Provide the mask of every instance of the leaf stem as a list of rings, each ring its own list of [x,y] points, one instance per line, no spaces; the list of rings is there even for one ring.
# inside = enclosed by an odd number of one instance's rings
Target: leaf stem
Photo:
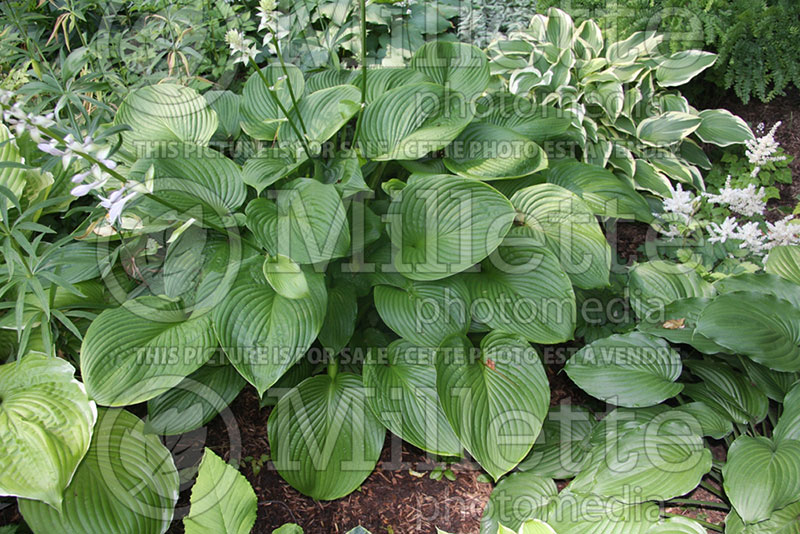
[[[361,77],[361,103],[352,145],[355,149],[359,135],[363,113],[366,103],[367,73],[366,48],[366,13],[365,0],[360,0],[360,18],[361,36],[360,34],[361,46],[360,55],[362,76]]]
[[[693,499],[688,499],[676,498],[666,502],[669,504],[673,504],[687,506],[693,506],[703,508],[707,508],[723,510],[729,510],[730,508],[724,503],[713,502]]]

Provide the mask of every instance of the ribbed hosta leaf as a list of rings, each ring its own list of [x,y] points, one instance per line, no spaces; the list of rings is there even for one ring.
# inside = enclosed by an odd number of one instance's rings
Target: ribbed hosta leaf
[[[348,283],[339,283],[328,290],[328,299],[326,316],[322,328],[319,333],[319,340],[323,347],[333,355],[338,354],[349,342],[355,330],[358,311],[357,297],[353,286]]]
[[[490,78],[488,61],[484,52],[475,46],[463,43],[433,40],[420,47],[410,61],[411,68],[421,72],[434,82],[447,88],[451,93],[460,95],[470,104],[487,88]]]
[[[248,228],[253,231],[260,243],[273,255],[280,254],[288,257],[300,264],[312,264],[347,255],[350,243],[349,223],[339,194],[333,185],[327,185],[309,178],[298,178],[285,185],[278,193],[276,201],[260,198],[251,201],[246,209]]]
[[[233,466],[226,463],[210,449],[206,448],[199,467],[197,479],[192,489],[190,502],[191,506],[189,514],[183,520],[185,534],[249,534],[255,522],[258,504],[256,495],[247,479]]]
[[[231,362],[247,381],[256,387],[260,396],[271,386],[306,352],[318,335],[326,314],[327,294],[323,278],[319,273],[305,272],[310,296],[297,299],[288,299],[277,294],[263,276],[261,261],[252,261],[243,265],[228,294],[214,310],[213,323],[220,344]]]
[[[649,502],[638,504],[624,504],[615,499],[608,499],[595,495],[585,495],[564,490],[557,499],[553,500],[545,511],[543,519],[559,534],[645,534],[659,519],[659,508],[655,503]]]
[[[352,84],[360,87],[357,81],[358,76],[356,71],[345,69],[338,70],[328,69],[310,75],[306,81],[305,90],[307,94],[331,87],[344,84]]]
[[[217,115],[208,105],[205,99],[193,89],[173,84],[159,84],[136,89],[129,94],[120,106],[114,118],[114,125],[130,125],[131,130],[122,132],[123,148],[127,151],[140,157],[151,153],[171,148],[171,143],[185,143],[206,146],[218,127]]]
[[[613,410],[595,425],[589,438],[590,444],[595,448],[608,447],[615,442],[623,435],[640,430],[653,421],[656,417],[661,416],[670,409],[667,405],[662,404],[650,407],[633,409],[621,407]]]
[[[453,431],[440,405],[436,389],[435,349],[417,346],[403,339],[392,342],[385,350],[375,349],[369,351],[363,367],[363,384],[372,391],[367,397],[368,404],[379,421],[396,435],[415,446],[432,453],[447,456],[461,456],[462,446]]]
[[[717,55],[711,53],[698,50],[687,50],[674,53],[667,58],[659,61],[659,64],[654,74],[659,85],[663,87],[671,87],[685,84],[704,70],[712,66],[717,59]]]
[[[360,137],[361,148],[365,157],[375,160],[415,160],[449,145],[472,120],[472,113],[459,93],[451,93],[443,86],[427,82],[401,86],[388,91],[376,99],[365,108],[362,118]]]
[[[272,288],[281,296],[288,299],[295,299],[307,297],[309,293],[308,283],[305,274],[300,266],[288,257],[279,254],[276,256],[267,256],[263,264],[262,268],[265,278]]]
[[[148,401],[148,416],[146,422],[146,431],[162,435],[176,435],[190,432],[206,424],[227,407],[236,397],[245,385],[245,381],[232,365],[214,365],[206,364],[168,391]]]
[[[268,432],[273,461],[280,475],[299,492],[318,500],[331,500],[340,498],[357,489],[375,467],[383,445],[385,430],[367,406],[364,389],[360,377],[347,373],[338,373],[333,379],[328,375],[320,375],[309,378],[281,398],[269,417]]]
[[[704,308],[711,302],[710,298],[701,297],[680,298],[665,305],[662,311],[654,307],[647,310],[647,314],[637,326],[640,331],[661,337],[673,343],[681,343],[691,345],[697,350],[705,354],[713,354],[730,352],[726,348],[722,347],[695,331],[697,320]],[[651,299],[651,305],[655,305],[659,301]],[[658,291],[650,286],[647,291]],[[642,302],[646,307],[646,298]]]
[[[677,406],[673,409],[689,414],[697,420],[704,435],[719,440],[730,434],[733,430],[733,426],[731,420],[723,414],[725,413],[714,409],[703,402],[691,402]]]
[[[714,283],[714,287],[718,294],[729,293],[739,291],[749,291],[767,294],[789,301],[795,307],[800,309],[800,286],[774,274],[761,272],[759,273],[746,273],[721,279]]]
[[[721,362],[711,361],[687,360],[685,364],[693,373],[704,381],[699,384],[686,384],[684,389],[687,394],[695,400],[703,402],[720,413],[727,414],[730,419],[741,424],[758,423],[766,417],[769,402],[765,394],[752,386],[747,378]]]
[[[465,177],[483,180],[513,179],[531,174],[547,167],[547,156],[541,147],[526,137],[510,129],[485,122],[473,122],[465,128],[457,138],[446,149],[444,163],[450,171]]]
[[[352,118],[360,108],[361,93],[359,89],[352,85],[338,85],[313,92],[300,99],[296,107],[289,112],[288,117],[296,126],[299,131],[312,147],[325,142]],[[287,144],[296,153],[302,149],[297,133],[288,123],[281,126],[278,137],[282,144]]]
[[[738,359],[745,373],[752,382],[772,400],[783,403],[786,395],[791,389],[794,383],[800,380],[800,373],[794,372],[784,372],[774,371],[743,356],[739,356]]]
[[[254,188],[259,194],[266,188],[295,171],[306,159],[306,155],[302,150],[298,153],[293,153],[287,149],[269,146],[263,148],[245,162],[242,168],[242,179],[244,183]]]
[[[774,511],[800,499],[800,441],[787,439],[777,444],[765,437],[739,436],[728,449],[727,462],[723,469],[723,485],[726,493],[738,515],[746,524],[768,520]]]
[[[387,214],[388,229],[394,250],[394,264],[397,270],[409,278],[417,280],[436,280],[463,271],[484,259],[499,245],[511,226],[514,218],[514,210],[508,200],[487,184],[466,178],[447,175],[432,175],[412,180],[392,201]]]
[[[669,111],[656,116],[647,118],[638,124],[636,134],[639,139],[646,144],[653,146],[667,146],[677,143],[692,133],[700,126],[702,119],[698,116],[687,113],[676,111]]]
[[[534,103],[530,100],[509,93],[493,92],[480,98],[477,105],[478,116],[482,121],[509,129],[537,143],[552,139],[566,132],[571,124],[572,118],[570,114],[551,106]]]
[[[634,332],[600,339],[584,347],[571,357],[564,369],[571,379],[582,389],[594,397],[616,405],[630,407],[643,407],[656,405],[678,394],[683,389],[682,385],[675,382],[680,376],[682,369],[680,355],[675,351],[662,339],[645,334]]]
[[[511,201],[521,215],[523,224],[538,233],[543,233],[546,237],[547,246],[556,254],[564,270],[576,286],[586,289],[608,285],[611,256],[610,248],[596,219],[589,207],[575,194],[559,186],[552,184],[542,184],[525,188],[514,194]]]
[[[26,522],[35,534],[107,534],[113,532],[128,532],[140,534],[164,534],[171,521],[179,490],[179,476],[169,451],[162,445],[157,436],[145,433],[143,422],[129,412],[119,409],[102,409],[99,413],[90,447],[65,493],[61,512],[42,502],[21,499],[18,505]]]
[[[773,438],[777,444],[787,439],[800,440],[800,383],[796,383],[784,398],[783,411],[773,432]]]
[[[569,278],[562,269],[555,255],[546,247],[543,239],[538,240],[525,229],[514,227],[498,249],[481,263],[481,273],[467,274],[466,278],[473,303],[472,310],[476,319],[493,328],[520,335],[530,341],[538,343],[559,343],[572,338],[575,326],[575,297]]]
[[[638,220],[644,222],[650,222],[653,218],[650,207],[643,197],[628,184],[604,168],[575,161],[567,161],[550,167],[546,173],[548,182],[558,185],[571,191],[583,199],[595,214],[603,216]]]
[[[50,358],[38,353],[29,353],[20,360],[0,366],[0,489],[0,494],[42,501],[57,508],[61,506],[63,490],[69,483],[89,446],[97,414],[95,403],[88,400],[85,389],[74,377],[75,368],[60,358]]]
[[[522,337],[495,331],[483,337],[478,355],[465,336],[453,336],[439,347],[436,364],[437,376],[436,385],[443,409],[456,434],[466,449],[495,480],[512,469],[527,455],[539,434],[548,409],[550,394],[549,386],[538,354]],[[513,440],[504,439],[503,436],[514,436]]]
[[[707,297],[713,295],[713,287],[702,279],[691,267],[663,260],[656,260],[636,265],[631,270],[629,276],[629,296],[632,307],[639,318],[646,319],[650,314],[658,315],[670,302],[690,297]]]
[[[740,517],[735,510],[732,510],[726,518],[725,523],[725,534],[796,534],[800,533],[800,500],[774,512],[768,520],[754,524],[749,525],[745,525]]]
[[[495,534],[501,524],[515,531],[527,520],[544,515],[543,510],[557,495],[558,491],[553,480],[528,473],[513,473],[501,480],[493,490],[482,516],[480,526],[480,534]]]
[[[722,346],[734,352],[748,356],[757,362],[777,371],[800,371],[800,311],[787,301],[769,294],[742,291],[720,295],[704,308],[697,322],[696,331]]]
[[[291,94],[289,89],[290,85],[297,100],[304,94],[304,79],[301,70],[293,65],[286,65],[288,74],[287,78],[283,80],[284,72],[282,67],[275,65],[263,68],[262,72],[274,91],[270,91],[258,72],[253,72],[243,87],[241,104],[242,128],[247,134],[256,139],[267,140],[273,140],[276,136],[279,127],[287,122],[277,102],[280,102],[286,111],[292,108]]]
[[[796,284],[800,284],[800,246],[778,246],[771,249],[767,258],[765,266],[766,272],[778,275]]]
[[[214,110],[217,114],[219,124],[213,138],[223,140],[236,138],[240,132],[240,104],[242,97],[239,95],[230,91],[215,91],[206,91],[203,95],[212,110]]]
[[[754,138],[752,131],[744,120],[723,109],[710,109],[701,111],[699,114],[702,122],[694,134],[702,141],[720,146],[727,146],[735,144],[741,144]]]
[[[591,449],[589,439],[597,421],[592,413],[578,405],[562,404],[550,408],[539,438],[527,457],[518,467],[521,471],[557,479],[565,479],[573,477],[582,469],[588,459],[588,454]]]
[[[646,534],[707,534],[706,528],[692,519],[684,517],[674,517],[665,520],[653,526]]]
[[[543,521],[536,519],[531,519],[524,522],[517,533],[510,532],[513,534],[557,534],[553,528]]]
[[[633,504],[653,500],[667,500],[689,492],[696,488],[705,474],[711,469],[711,452],[703,445],[702,431],[694,418],[680,412],[668,411],[657,416],[650,422],[637,429],[624,434],[604,447],[595,448],[587,467],[575,477],[569,488],[575,492],[596,494]]]
[[[366,103],[370,103],[388,91],[402,86],[407,85],[431,81],[425,74],[417,70],[406,67],[398,68],[392,67],[390,68],[384,68],[370,69],[367,76],[367,82]],[[361,76],[359,75],[352,83],[358,87],[361,87]]]
[[[449,336],[456,334],[466,334],[470,323],[470,295],[467,287],[462,278],[453,277],[447,279],[428,282],[411,282],[401,288],[385,285],[377,286],[374,291],[375,307],[386,325],[406,340],[421,346],[436,347]]]
[[[121,307],[104,311],[91,323],[83,341],[80,360],[82,377],[90,397],[103,406],[123,406],[149,400],[177,385],[188,375],[200,368],[211,356],[216,347],[209,315],[195,317],[188,316],[179,303],[156,297],[146,296],[125,302]]]

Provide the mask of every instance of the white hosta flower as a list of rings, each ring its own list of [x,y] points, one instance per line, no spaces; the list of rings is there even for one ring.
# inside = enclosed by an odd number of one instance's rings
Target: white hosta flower
[[[713,222],[708,226],[708,229],[710,236],[708,240],[711,243],[719,242],[720,243],[724,243],[729,239],[737,239],[738,224],[733,217],[728,217],[720,224]]]
[[[225,39],[231,50],[231,56],[234,57],[234,64],[241,62],[241,63],[246,64],[250,59],[254,59],[258,53],[258,51],[253,43],[252,39],[245,38],[243,34],[237,30],[231,29],[226,34]]]
[[[668,213],[673,213],[678,215],[687,222],[694,213],[699,201],[699,197],[695,197],[693,193],[689,191],[683,191],[682,186],[679,182],[674,190],[672,190],[671,198],[667,198],[663,200],[663,210]]]
[[[747,188],[741,189],[731,187],[731,177],[728,176],[725,185],[717,195],[705,193],[707,200],[712,203],[726,205],[734,212],[749,217],[756,215],[763,215],[766,208],[766,202],[765,198],[766,192],[764,186],[756,190],[756,184],[749,184]]]
[[[127,192],[129,190],[124,186],[121,188],[113,192],[107,197],[99,197],[101,200],[100,205],[108,210],[108,214],[107,217],[112,224],[121,220],[122,213],[127,203],[138,195],[139,193],[135,191]]]
[[[790,245],[795,245],[800,244],[800,224],[792,224],[794,217],[792,214],[783,219],[779,220],[774,223],[767,222],[767,237],[769,241],[767,247],[770,248],[777,246]]]
[[[274,23],[276,18],[275,7],[276,9],[275,0],[260,0],[257,12],[260,21],[258,29],[259,32],[265,29],[268,29],[274,33]]]

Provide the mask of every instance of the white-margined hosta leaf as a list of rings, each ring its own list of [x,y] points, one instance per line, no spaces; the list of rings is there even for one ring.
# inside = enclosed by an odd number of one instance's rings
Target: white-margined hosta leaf
[[[676,382],[682,371],[681,356],[662,339],[637,332],[609,336],[596,341],[580,349],[566,364],[564,370],[575,383],[590,395],[615,405],[630,407],[644,407],[658,404],[678,394],[684,387]]]
[[[727,461],[723,469],[723,484],[726,494],[739,517],[746,523],[755,523],[769,519],[773,512],[793,502],[800,500],[800,440],[784,439],[776,443],[767,437],[759,436],[753,437],[744,435],[737,438],[728,450]]]
[[[322,275],[306,270],[305,275],[309,292],[307,297],[289,299],[278,294],[269,284],[263,274],[261,262],[258,258],[242,265],[240,271],[229,292],[213,312],[213,324],[218,339],[229,360],[249,383],[255,386],[260,395],[277,381],[308,349],[316,338],[323,324],[327,307],[327,293]]]
[[[280,79],[285,75],[282,67],[278,65],[270,65],[261,70],[269,85],[265,84],[259,72],[253,72],[243,87],[241,105],[242,129],[253,138],[263,140],[275,140],[278,128],[287,121],[277,102],[281,104],[285,110],[289,111],[293,105],[289,86],[298,100],[304,93],[305,85],[303,74],[295,65],[286,65],[287,79]]]
[[[586,289],[608,285],[611,256],[611,250],[594,215],[584,201],[568,190],[553,184],[540,184],[523,189],[515,193],[510,200],[522,218],[522,223],[534,231],[545,235],[547,245],[556,255],[564,270],[576,286]]]
[[[551,407],[541,433],[526,459],[517,466],[519,470],[546,477],[565,479],[573,477],[582,469],[588,459],[588,454],[591,449],[590,437],[597,422],[594,415],[586,409],[578,405],[561,404]]]
[[[771,249],[767,258],[765,266],[766,272],[774,274],[800,285],[800,246],[778,246]]]
[[[104,311],[91,324],[85,335],[81,349],[81,374],[89,394],[98,404],[106,406],[123,406],[149,400],[177,385],[188,375],[200,368],[212,355],[216,347],[210,315],[194,317],[187,314],[180,303],[158,297],[146,296],[127,301],[120,307]]]
[[[661,315],[665,306],[676,300],[692,297],[708,297],[714,294],[713,286],[705,281],[695,272],[691,266],[679,264],[664,260],[655,260],[635,265],[631,270],[629,276],[628,290],[632,308],[640,319],[652,319]]]
[[[163,534],[171,523],[179,489],[179,476],[169,450],[162,445],[157,436],[145,432],[144,423],[131,413],[120,409],[101,409],[99,413],[89,449],[65,492],[60,512],[43,502],[21,499],[19,503],[20,511],[28,525],[35,534],[105,534],[121,531],[142,534]]]
[[[501,524],[515,531],[528,519],[544,516],[544,510],[552,500],[556,498],[558,493],[556,485],[552,479],[543,477],[530,473],[512,473],[500,481],[492,492],[482,516],[480,524],[480,534],[495,534]]]
[[[723,109],[709,109],[700,112],[701,124],[695,132],[695,134],[701,141],[719,146],[727,146],[735,144],[741,144],[747,141],[755,138],[752,131],[743,119]]]
[[[655,72],[656,82],[663,87],[671,87],[685,84],[700,73],[714,64],[717,58],[716,54],[711,53],[698,50],[687,50],[674,53],[667,58],[660,60]]]
[[[687,395],[697,401],[701,401],[717,411],[727,415],[731,420],[741,424],[758,423],[766,417],[769,403],[768,399],[764,393],[758,389],[753,387],[747,377],[721,362],[713,361],[687,360],[683,363],[694,374],[702,379],[701,383],[686,384],[684,389]]]
[[[350,243],[350,228],[346,213],[339,194],[333,185],[323,184],[311,178],[298,178],[288,183],[276,193],[278,198],[274,201],[263,198],[258,198],[250,202],[246,209],[248,227],[271,255],[283,255],[300,264],[310,264],[322,262],[347,255]]]
[[[89,446],[97,414],[95,403],[89,400],[83,385],[74,378],[75,369],[64,360],[30,352],[20,360],[0,365],[0,449],[4,452],[0,457],[0,494],[41,501],[57,508],[61,507],[62,495]]]
[[[114,118],[114,125],[129,125],[132,129],[122,132],[123,148],[130,153],[140,157],[167,149],[174,143],[181,144],[185,143],[203,146],[207,145],[219,125],[217,115],[210,107],[203,96],[193,89],[173,84],[159,84],[136,89],[129,94],[120,106]]]
[[[420,176],[412,181],[392,200],[387,215],[388,230],[393,245],[394,265],[400,273],[414,280],[433,280],[440,279],[465,270],[487,257],[501,242],[511,226],[515,215],[512,205],[504,196],[487,184],[471,179],[448,175]]]
[[[675,111],[669,111],[656,116],[647,118],[639,123],[636,134],[639,140],[649,145],[658,147],[667,146],[677,143],[692,133],[700,126],[702,119],[698,116],[687,113]]]
[[[475,100],[488,86],[490,79],[488,61],[484,52],[475,46],[464,43],[448,42],[441,40],[433,40],[420,47],[414,55],[410,62],[411,68],[423,73],[433,82],[447,88],[452,96],[459,95],[471,105]]]
[[[438,393],[444,411],[456,434],[466,449],[491,476],[496,480],[512,469],[527,455],[538,436],[549,406],[550,390],[539,355],[527,341],[520,336],[494,331],[482,338],[479,354],[465,336],[450,337],[439,347],[436,363]]]
[[[301,142],[297,132],[289,126],[288,121],[294,123],[299,132],[314,149],[331,137],[355,115],[360,108],[361,93],[359,89],[352,85],[340,85],[316,91],[305,96],[299,100],[296,107],[289,111],[287,123],[281,125],[278,136],[282,146],[287,146],[292,152],[297,153],[301,150]]]
[[[384,441],[385,429],[368,408],[361,377],[348,373],[338,373],[335,377],[320,375],[308,378],[281,398],[269,417],[268,432],[273,461],[279,473],[293,487],[302,493],[318,500],[331,500],[340,498],[354,491],[373,470],[379,458]]]
[[[436,352],[434,348],[417,346],[402,338],[391,343],[386,349],[376,348],[369,350],[363,368],[364,386],[370,390],[367,401],[377,419],[393,433],[415,446],[438,455],[451,456],[461,456],[462,446],[450,425],[440,405],[436,389],[436,370],[434,363]]]

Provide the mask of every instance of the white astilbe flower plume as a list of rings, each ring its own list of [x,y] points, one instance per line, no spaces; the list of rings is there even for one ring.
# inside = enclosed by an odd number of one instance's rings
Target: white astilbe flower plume
[[[767,134],[752,140],[745,141],[746,149],[745,153],[748,158],[749,162],[755,166],[751,174],[754,178],[759,173],[762,166],[766,163],[785,160],[786,156],[774,156],[780,146],[778,142],[774,139],[774,135],[777,129],[782,123],[778,120],[772,127]],[[764,131],[764,125],[762,122],[756,129],[760,133]]]
[[[712,203],[726,205],[734,212],[749,217],[756,215],[763,215],[766,208],[765,191],[764,186],[756,190],[755,184],[749,184],[747,188],[743,189],[733,188],[731,185],[731,178],[730,174],[727,178],[725,186],[716,195],[707,193],[705,195],[706,199]]]
[[[737,235],[738,231],[738,224],[733,217],[727,217],[722,224],[711,222],[707,228],[710,236],[708,240],[711,243],[719,242],[720,243],[724,243],[729,239],[738,239]]]
[[[767,235],[768,241],[767,248],[772,248],[776,246],[795,245],[800,244],[800,224],[791,224],[794,218],[793,214],[786,217],[773,223],[766,222],[767,230]]]
[[[667,198],[663,200],[663,211],[669,213],[673,213],[680,216],[684,221],[688,221],[695,211],[700,197],[695,197],[692,192],[683,190],[682,186],[679,182],[674,190],[672,190],[671,198]]]
[[[760,228],[758,222],[746,222],[739,227],[734,237],[742,241],[742,243],[738,246],[742,249],[747,249],[754,254],[763,254],[767,247],[765,240],[766,237]]]

